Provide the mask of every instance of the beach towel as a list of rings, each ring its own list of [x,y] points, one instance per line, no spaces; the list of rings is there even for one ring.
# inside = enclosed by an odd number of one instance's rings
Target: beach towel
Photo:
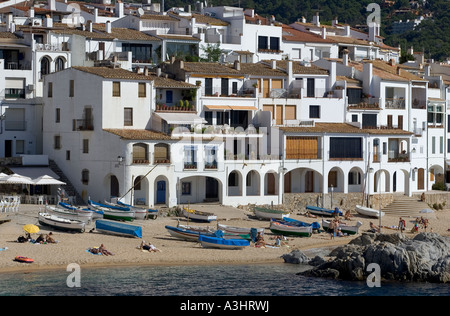
[[[91,254],[94,255],[102,255],[102,253],[98,253],[96,254],[91,252],[91,251],[89,250],[93,248],[89,248],[85,250],[87,251],[86,252]],[[95,246],[94,248],[96,248]]]
[[[9,248],[7,247],[3,247],[5,248],[0,248],[0,251],[7,250]]]

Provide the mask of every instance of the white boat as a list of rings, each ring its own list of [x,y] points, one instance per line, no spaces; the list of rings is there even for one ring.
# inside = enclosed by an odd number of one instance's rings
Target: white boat
[[[343,224],[339,224],[339,227],[342,233],[350,235],[358,234],[359,228],[362,224],[362,222],[358,221],[357,221],[356,225],[351,225]],[[330,221],[322,219],[322,226],[324,230],[328,230],[330,225]]]
[[[148,213],[148,210],[143,208],[136,207],[129,205],[117,204],[109,202],[105,200],[104,203],[109,206],[119,207],[124,208],[124,207],[129,208],[130,211],[134,211],[135,217],[135,219],[145,219]]]
[[[271,232],[275,234],[278,234],[286,236],[310,237],[312,236],[312,232],[313,230],[312,225],[308,226],[296,226],[283,224],[278,221],[271,221],[270,228]]]
[[[40,224],[50,226],[57,229],[69,231],[76,231],[81,232],[81,233],[85,231],[85,223],[81,221],[64,218],[52,214],[41,212],[40,212],[38,216],[38,219]]]
[[[371,217],[379,218],[380,212],[379,210],[371,209],[373,208],[365,207],[360,205],[356,205],[355,209],[358,214],[359,212],[359,214]],[[381,216],[383,216],[386,214],[383,212],[381,212]]]
[[[57,205],[57,207],[60,207],[67,210],[83,214],[87,212],[88,213],[92,213],[92,219],[101,218],[103,218],[103,213],[100,211],[94,210],[87,208],[80,207],[65,203],[61,202],[60,201]]]
[[[217,225],[217,229],[222,231],[225,233],[237,235],[250,234],[252,228],[238,227],[226,225],[218,223]],[[263,234],[264,236],[264,228],[255,228],[256,230],[256,232],[260,232],[262,236]]]
[[[261,219],[268,220],[272,218],[278,219],[282,219],[290,216],[290,213],[286,211],[283,211],[270,209],[258,207],[255,207],[254,210],[255,216]]]
[[[73,211],[66,209],[46,205],[45,207],[45,211],[49,213],[53,213],[55,215],[60,217],[65,218],[82,221],[88,224],[90,224],[92,220],[93,216],[93,212],[84,211],[82,212]]]
[[[212,213],[199,211],[191,209],[183,208],[183,215],[190,220],[195,221],[205,222],[209,222],[217,220],[217,216]]]

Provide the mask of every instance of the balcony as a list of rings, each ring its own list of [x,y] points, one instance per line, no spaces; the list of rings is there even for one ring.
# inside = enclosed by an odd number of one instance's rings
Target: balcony
[[[185,162],[184,165],[184,170],[189,170],[193,171],[197,170],[197,162]]]
[[[205,162],[205,164],[204,169],[207,170],[217,170],[218,168],[218,166],[217,161],[212,161],[214,162]]]
[[[5,99],[24,99],[25,97],[25,89],[16,89],[6,88],[5,91]]]
[[[82,119],[76,120],[75,118],[73,121],[73,131],[92,131],[94,130],[93,119]]]
[[[196,112],[196,109],[194,105],[188,102],[183,102],[183,105],[180,104],[182,103],[178,103],[178,105],[173,105],[157,104],[156,107],[156,111],[159,112]]]
[[[388,109],[405,109],[405,100],[402,98],[386,98],[385,101],[385,108]]]

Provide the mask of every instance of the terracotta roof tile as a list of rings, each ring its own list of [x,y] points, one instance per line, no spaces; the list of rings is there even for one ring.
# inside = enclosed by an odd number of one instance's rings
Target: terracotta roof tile
[[[347,134],[345,133],[362,134],[393,135],[391,134],[400,135],[411,135],[413,133],[399,129],[361,129],[353,125],[346,123],[315,123],[314,126],[291,127],[293,126],[285,127],[279,127],[279,129],[287,133],[340,133]]]
[[[171,137],[169,135],[159,132],[150,130],[138,129],[102,129],[105,131],[109,133],[111,133],[120,137],[123,139],[132,140],[171,140]]]
[[[334,43],[336,42],[330,39],[324,39],[320,36],[314,33],[310,32],[303,31],[297,30],[287,25],[283,25],[283,29],[282,38],[284,41],[301,42],[327,43]]]

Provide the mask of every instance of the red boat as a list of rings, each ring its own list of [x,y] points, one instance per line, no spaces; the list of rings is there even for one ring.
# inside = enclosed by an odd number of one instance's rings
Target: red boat
[[[15,261],[26,263],[33,263],[34,261],[33,259],[21,256],[16,256],[15,259]]]

